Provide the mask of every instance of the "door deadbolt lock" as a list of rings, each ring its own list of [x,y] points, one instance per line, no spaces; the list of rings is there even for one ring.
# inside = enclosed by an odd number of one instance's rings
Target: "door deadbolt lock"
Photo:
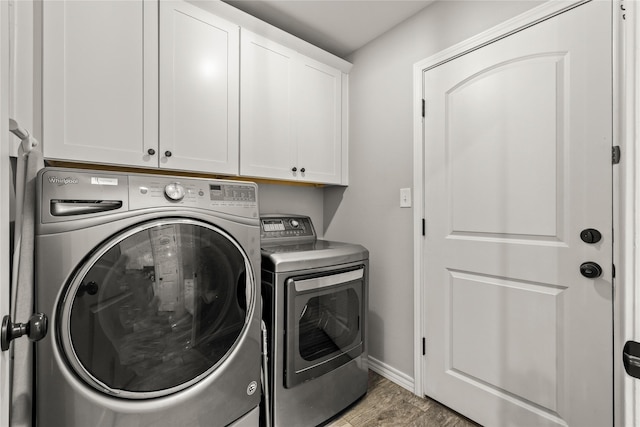
[[[602,274],[602,269],[597,263],[593,262],[585,262],[580,265],[580,270],[581,274],[585,277],[594,279],[600,277]]]
[[[5,351],[9,349],[12,340],[26,335],[32,341],[38,341],[46,336],[48,329],[48,317],[43,313],[37,313],[32,315],[27,323],[13,323],[10,316],[4,316],[1,328],[1,350]]]
[[[600,241],[602,237],[601,233],[597,230],[592,228],[588,228],[581,231],[580,236],[581,240],[586,243],[591,244],[592,244],[596,243]]]

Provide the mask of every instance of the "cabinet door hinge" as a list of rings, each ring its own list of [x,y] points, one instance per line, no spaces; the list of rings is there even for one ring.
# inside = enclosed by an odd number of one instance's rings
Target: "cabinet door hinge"
[[[424,118],[426,115],[426,103],[425,99],[422,99],[422,117]]]
[[[426,221],[423,217],[422,222],[422,236],[425,236],[426,234]]]
[[[424,336],[422,339],[422,354],[423,356],[426,355],[426,339]]]
[[[620,146],[613,146],[612,149],[612,163],[614,164],[618,164],[620,163],[621,155]]]

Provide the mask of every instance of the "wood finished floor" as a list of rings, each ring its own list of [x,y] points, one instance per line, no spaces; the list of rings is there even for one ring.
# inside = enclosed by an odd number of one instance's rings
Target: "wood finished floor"
[[[324,427],[475,427],[479,426],[442,405],[428,398],[420,398],[412,393],[389,380],[369,370],[369,386],[367,395],[326,424]]]

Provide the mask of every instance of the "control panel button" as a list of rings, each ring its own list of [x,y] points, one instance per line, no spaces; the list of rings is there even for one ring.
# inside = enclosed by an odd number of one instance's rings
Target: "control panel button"
[[[179,201],[183,199],[186,195],[186,191],[184,187],[179,183],[175,182],[176,183],[171,183],[165,186],[164,192],[166,197],[170,200],[175,201]]]

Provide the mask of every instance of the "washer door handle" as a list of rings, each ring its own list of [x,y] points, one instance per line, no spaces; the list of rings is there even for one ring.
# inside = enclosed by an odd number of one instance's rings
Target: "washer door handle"
[[[37,313],[32,315],[27,323],[13,323],[9,315],[4,316],[2,323],[0,340],[1,342],[1,350],[5,351],[9,349],[12,340],[26,335],[32,341],[38,341],[45,337],[48,331],[48,317],[43,313]]]

